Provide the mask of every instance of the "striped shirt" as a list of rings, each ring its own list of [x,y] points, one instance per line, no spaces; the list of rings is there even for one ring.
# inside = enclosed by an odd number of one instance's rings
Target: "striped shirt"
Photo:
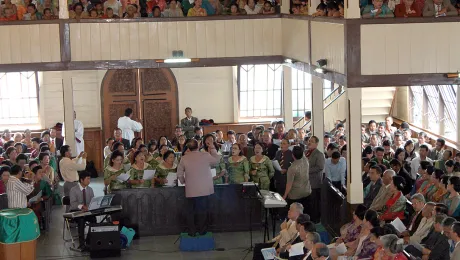
[[[11,208],[26,208],[28,202],[27,197],[34,189],[33,185],[25,183],[22,183],[19,179],[14,176],[10,176],[7,183],[6,188],[8,200],[8,207]]]

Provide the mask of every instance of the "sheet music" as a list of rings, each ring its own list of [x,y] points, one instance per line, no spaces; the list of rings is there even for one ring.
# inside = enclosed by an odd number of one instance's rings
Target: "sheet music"
[[[144,170],[143,179],[144,180],[152,180],[154,177],[156,170]]]
[[[168,175],[166,179],[167,179],[167,183],[164,185],[169,187],[173,187],[175,186],[175,182],[177,179],[177,173],[171,172],[169,173],[168,174]]]
[[[130,176],[130,174],[126,173],[122,173],[124,174],[120,174],[119,177],[118,175],[116,179],[120,182],[125,182],[129,180]]]
[[[41,190],[38,194],[31,198],[29,200],[30,203],[37,202],[40,198],[41,200],[42,195],[42,191]]]
[[[344,243],[342,243],[338,245],[337,244],[336,249],[335,247],[337,253],[341,255],[346,253],[347,249]]]
[[[404,232],[405,230],[406,232],[406,228],[402,221],[398,218],[397,218],[391,222],[391,225],[395,227],[396,230],[400,233]]]
[[[304,253],[303,249],[304,247],[304,243],[302,242],[300,242],[290,246],[292,247],[289,250],[289,257],[300,255],[303,255]]]
[[[213,168],[211,170],[212,177],[215,177],[217,175],[216,170],[217,169]]]
[[[275,169],[275,170],[282,171],[282,169],[278,161],[277,160],[273,160],[272,162],[273,166]]]

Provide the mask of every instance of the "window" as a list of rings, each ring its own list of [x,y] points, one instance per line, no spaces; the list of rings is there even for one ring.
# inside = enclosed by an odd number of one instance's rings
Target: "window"
[[[331,94],[333,89],[333,85],[331,81],[324,79],[323,82],[323,99],[327,97]]]
[[[238,72],[239,99],[240,111],[240,118],[266,117],[282,117],[282,88],[283,80],[282,76],[283,70],[282,65],[278,64],[264,64],[262,65],[243,65],[239,67]]]
[[[312,110],[312,98],[311,79],[311,75],[296,69],[291,69],[292,75],[292,102],[293,116],[294,118],[303,117],[305,113],[305,111]]]
[[[429,85],[425,86],[410,86],[410,98],[411,102],[410,109],[412,123],[418,126],[445,137],[453,141],[456,141],[457,123],[457,113],[456,90],[457,86],[453,85]]]
[[[12,73],[0,73],[0,125],[30,124],[34,124],[38,123],[38,90],[36,74],[35,72],[14,72]]]

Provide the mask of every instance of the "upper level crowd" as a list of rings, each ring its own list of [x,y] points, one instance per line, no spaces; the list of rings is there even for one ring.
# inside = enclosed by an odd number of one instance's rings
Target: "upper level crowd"
[[[92,2],[88,0],[68,0],[69,18],[74,19],[114,19],[118,18],[135,19],[146,17],[160,18],[165,17],[189,17],[223,15],[267,15],[280,13],[280,0],[167,0],[96,0]],[[430,17],[457,16],[460,8],[460,3],[456,0],[360,0],[361,13],[363,18],[402,17]],[[0,9],[0,21],[33,20],[48,20],[59,19],[59,0],[15,0],[3,0]],[[322,0],[311,16],[338,17],[344,17],[344,4],[342,0]],[[297,15],[308,15],[308,0],[290,0],[290,13]]]

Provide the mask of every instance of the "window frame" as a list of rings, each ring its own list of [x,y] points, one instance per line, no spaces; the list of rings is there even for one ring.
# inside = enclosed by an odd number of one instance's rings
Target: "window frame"
[[[245,121],[255,119],[265,119],[265,120],[277,118],[283,118],[284,112],[284,79],[283,64],[277,64],[272,63],[268,64],[245,64],[237,66],[237,74],[238,108],[238,120]],[[255,66],[259,66],[261,65],[265,65],[268,71],[270,65],[274,66],[275,70],[272,70],[276,73],[277,70],[281,70],[280,77],[280,106],[279,111],[280,109],[280,115],[260,116],[241,116],[241,94],[242,90],[241,85],[241,70],[244,69],[247,73],[252,70],[255,75]],[[267,92],[274,91],[279,89],[275,89],[275,83],[272,90],[267,88],[263,90],[256,90],[259,91],[263,91]],[[257,91],[253,88],[251,91],[249,88],[243,92],[248,92],[252,91],[254,93]],[[242,67],[245,66],[252,66],[252,68],[247,70]],[[278,108],[273,108],[273,111],[277,109]],[[252,111],[255,111],[254,106]],[[267,111],[270,109],[264,109]],[[253,100],[255,96],[254,94]]]
[[[5,124],[0,124],[0,129],[1,127],[6,128],[12,128],[9,126],[35,126],[40,125],[40,93],[39,78],[38,71],[20,71],[18,72],[0,72],[0,76],[7,76],[7,74],[12,73],[20,73],[20,77],[22,73],[32,73],[34,74],[30,77],[34,77],[36,97],[37,107],[37,121],[35,122],[30,122],[19,123],[21,124],[16,123],[10,124],[11,123]],[[0,100],[2,100],[1,96]]]

